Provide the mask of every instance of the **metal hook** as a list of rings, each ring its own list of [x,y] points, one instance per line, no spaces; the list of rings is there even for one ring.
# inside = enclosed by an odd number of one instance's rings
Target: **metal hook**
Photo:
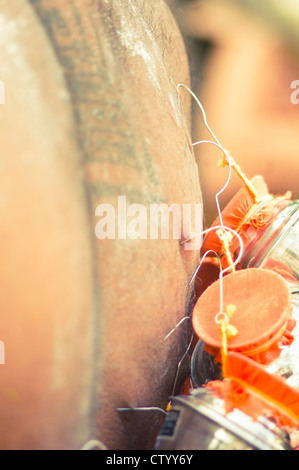
[[[167,415],[167,412],[164,410],[158,407],[151,406],[149,407],[140,407],[128,408],[130,407],[117,408],[117,411],[123,412],[124,411],[157,411],[161,412],[166,415]]]

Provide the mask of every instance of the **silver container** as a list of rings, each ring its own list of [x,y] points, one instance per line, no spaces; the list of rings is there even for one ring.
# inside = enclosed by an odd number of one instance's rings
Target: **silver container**
[[[166,417],[162,428],[156,440],[156,450],[292,450],[290,443],[289,435],[282,429],[277,427],[273,422],[263,417],[255,421],[250,417],[237,409],[226,415],[223,401],[204,388],[198,388],[189,396],[179,396],[172,398],[172,407]]]

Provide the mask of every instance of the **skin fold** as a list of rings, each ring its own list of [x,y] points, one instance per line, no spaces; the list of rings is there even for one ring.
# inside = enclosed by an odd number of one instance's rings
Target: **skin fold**
[[[119,412],[120,407],[165,407],[173,388],[178,364],[188,345],[190,325],[186,322],[165,340],[166,335],[192,309],[193,293],[190,281],[198,262],[199,250],[186,251],[177,239],[98,239],[95,234],[97,207],[102,204],[118,205],[118,196],[126,196],[127,204],[200,204],[201,200],[198,172],[190,142],[190,96],[183,90],[178,104],[177,83],[189,84],[188,62],[180,33],[166,5],[161,0],[126,2],[122,0],[0,0],[0,22],[2,29],[0,47],[2,60],[1,79],[5,85],[5,105],[0,106],[0,186],[0,237],[2,249],[0,276],[0,338],[5,346],[5,364],[0,366],[0,449],[80,449],[88,439],[99,439],[109,449],[151,449],[164,416],[159,412]]]

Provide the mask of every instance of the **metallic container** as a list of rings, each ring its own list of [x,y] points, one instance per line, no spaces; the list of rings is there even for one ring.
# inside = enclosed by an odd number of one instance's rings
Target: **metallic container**
[[[256,421],[239,410],[235,410],[229,414],[225,413],[223,401],[204,388],[198,388],[189,396],[179,396],[172,398],[173,405],[166,417],[162,428],[156,440],[156,450],[292,450],[290,443],[289,435],[271,421],[264,417]]]
[[[256,421],[239,410],[226,414],[224,410],[224,402],[202,386],[210,381],[222,378],[221,366],[215,363],[213,357],[204,350],[205,345],[200,339],[193,351],[191,362],[191,378],[195,388],[190,396],[179,396],[172,398],[172,407],[167,415],[162,428],[156,442],[156,449],[173,450],[291,450],[290,438],[286,431],[276,425],[270,420],[262,416]],[[237,269],[256,268],[272,269],[281,274],[287,282],[291,291],[293,308],[292,315],[297,323],[292,333],[295,339],[289,346],[283,346],[280,357],[267,366],[267,371],[284,377],[289,385],[295,388],[299,388],[299,201],[293,201],[278,214],[272,224],[264,230],[260,231],[247,248]]]

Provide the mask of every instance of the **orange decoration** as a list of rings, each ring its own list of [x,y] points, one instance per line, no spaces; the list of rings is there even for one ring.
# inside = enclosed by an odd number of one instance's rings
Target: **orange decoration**
[[[287,384],[284,379],[269,373],[258,363],[237,353],[229,352],[227,357],[226,372],[226,377],[221,381],[213,381],[206,385],[211,389],[221,398],[225,401],[225,408],[227,413],[236,408],[246,413],[255,419],[263,415],[272,415],[280,425],[288,426],[299,429],[299,393]]]
[[[237,229],[250,210],[256,203],[253,196],[246,186],[243,186],[231,200],[222,212],[222,220],[224,226],[237,230]],[[203,241],[202,253],[204,253],[209,250],[213,250],[218,253],[221,252],[222,244],[215,230],[208,233]],[[262,176],[256,176],[251,179],[251,183],[255,188],[261,199],[263,199],[269,195],[267,186]],[[211,227],[218,226],[220,225],[220,217],[218,217],[212,225]]]
[[[245,247],[255,240],[258,231],[265,229],[271,223],[273,219],[291,200],[291,194],[289,191],[284,195],[275,197],[269,193],[267,186],[262,176],[256,176],[244,184],[244,185],[230,201],[221,214],[223,225],[238,232],[242,239]],[[218,234],[218,229],[207,234],[203,241],[202,252],[203,254],[209,250],[213,250],[221,256],[225,253],[223,242]],[[234,236],[230,246],[230,250],[233,255],[239,248],[239,240]],[[222,224],[219,216],[212,225],[211,228]],[[253,195],[252,190],[249,189],[249,185],[255,189],[256,196]]]
[[[289,344],[293,339],[291,331],[295,324],[291,317],[292,307],[290,290],[285,280],[278,274],[270,270],[251,268],[229,274],[222,279],[223,305],[223,311],[226,312],[228,305],[234,305],[235,309],[232,319],[232,324],[238,333],[228,340],[228,350],[242,353],[262,363],[269,363],[281,352],[279,348],[280,343]],[[219,312],[220,304],[220,279],[208,287],[198,300],[194,308],[192,320],[195,333],[207,346],[209,352],[221,360],[219,355],[222,345],[222,339],[219,325],[216,321],[216,317]]]

